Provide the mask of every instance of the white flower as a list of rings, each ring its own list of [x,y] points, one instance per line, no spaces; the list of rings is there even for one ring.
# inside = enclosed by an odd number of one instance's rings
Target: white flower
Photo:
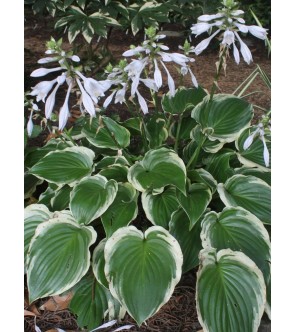
[[[223,23],[223,21],[217,21],[214,23],[200,22],[196,24],[192,24],[194,25],[191,27],[191,33],[196,34],[196,36],[197,36],[203,33],[208,31],[209,30],[214,26],[220,27]]]
[[[268,149],[266,144],[264,135],[261,135],[261,139],[263,143],[264,147],[263,154],[265,165],[267,167],[269,167],[270,163],[270,157]]]
[[[116,90],[112,92],[110,96],[107,97],[103,104],[103,107],[106,109],[111,102],[113,98],[115,93],[116,93]]]
[[[118,101],[121,105],[125,100],[125,96],[127,87],[127,83],[123,83],[123,88],[119,89],[116,93],[115,99],[115,103],[118,103]]]
[[[137,95],[140,106],[144,114],[147,114],[148,112],[148,108],[147,104],[145,100],[142,96],[138,91],[137,89],[136,94]]]
[[[175,84],[173,79],[164,63],[161,61],[160,61],[165,70],[167,74],[168,82],[168,86],[170,94],[170,97],[173,97],[175,94]]]
[[[189,67],[188,66],[188,70],[191,76],[191,78],[193,85],[197,88],[198,88],[198,84],[197,80],[195,76]]]
[[[195,48],[195,54],[198,55],[204,51],[208,46],[210,42],[220,31],[219,29],[209,37],[200,42]]]
[[[32,113],[34,112],[31,112],[30,115],[27,125],[27,131],[29,138],[32,134],[34,124],[33,126],[32,116]]]
[[[156,85],[159,89],[162,85],[162,75],[160,70],[159,69],[156,59],[154,59],[154,80],[156,84]]]
[[[235,44],[233,42],[233,52],[234,58],[236,63],[239,64],[240,60],[240,57],[239,52]]]
[[[38,103],[41,99],[44,103],[45,101],[45,99],[55,83],[56,83],[57,80],[55,79],[51,81],[43,81],[39,83],[34,87],[31,89],[33,89],[30,95],[35,96],[36,96],[36,100]]]
[[[141,78],[138,80],[143,83],[150,89],[152,89],[154,91],[158,91],[158,88],[156,84],[155,80],[154,80],[150,78],[143,79]]]
[[[56,57],[47,57],[45,58],[39,59],[37,62],[37,63],[42,64],[53,62],[57,61],[58,58]]]
[[[229,30],[226,30],[224,33],[222,44],[230,45],[234,43],[235,37],[233,32]]]
[[[76,55],[74,55],[70,57],[72,61],[76,62],[80,62],[80,58]]]
[[[247,45],[242,41],[237,32],[234,32],[240,44],[240,51],[243,57],[244,61],[248,64],[250,64],[253,60],[251,52]]]
[[[45,115],[48,120],[51,116],[55,103],[55,96],[58,89],[60,85],[62,85],[65,81],[66,78],[65,75],[61,75],[56,79],[57,83],[57,84],[54,89],[51,93],[46,100],[45,107]]]
[[[65,126],[70,115],[69,109],[68,105],[69,97],[72,87],[72,82],[70,82],[67,92],[65,100],[63,105],[60,110],[59,115],[59,130],[63,130]]]
[[[40,68],[33,71],[30,76],[33,77],[39,77],[44,76],[52,72],[63,70],[65,69],[61,67],[57,67],[55,68],[50,68],[52,69],[44,68]]]
[[[95,117],[96,115],[95,109],[92,98],[89,95],[85,90],[82,85],[79,79],[77,77],[76,79],[78,85],[82,94],[81,96],[83,105],[84,105],[85,110],[89,113],[91,117]]]
[[[253,26],[248,26],[248,29],[251,34],[260,39],[265,40],[267,36],[266,37],[267,33],[267,30],[263,28],[258,26],[252,25]]]
[[[141,46],[139,46],[134,48],[133,48],[124,52],[122,55],[126,57],[133,56],[141,52],[147,51],[146,50],[146,48]]]
[[[202,21],[207,22],[212,20],[215,19],[219,18],[224,17],[224,14],[220,13],[216,13],[218,14],[207,15],[207,14],[199,16],[198,19],[200,21]]]

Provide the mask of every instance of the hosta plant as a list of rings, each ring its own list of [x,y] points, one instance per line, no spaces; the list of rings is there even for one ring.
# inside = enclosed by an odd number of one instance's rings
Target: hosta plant
[[[256,332],[264,311],[270,316],[270,164],[270,131],[266,119],[258,125],[252,125],[253,106],[244,99],[230,94],[216,93],[218,80],[230,49],[233,48],[235,60],[239,60],[235,42],[239,43],[241,54],[247,63],[253,59],[238,33],[247,29],[262,38],[267,32],[261,28],[246,26],[236,3],[227,0],[218,15],[202,15],[192,29],[197,35],[217,25],[217,31],[223,35],[215,80],[209,93],[200,86],[190,66],[193,59],[187,55],[192,49],[198,54],[208,45],[213,36],[194,48],[187,42],[183,47],[184,53],[171,53],[162,41],[165,37],[151,28],[146,31],[148,38],[143,43],[124,52],[124,59],[116,66],[107,66],[105,80],[101,81],[86,77],[77,57],[70,53],[64,53],[52,39],[48,52],[51,60],[59,62],[59,67],[38,69],[32,76],[39,77],[56,71],[60,74],[54,81],[44,81],[37,84],[31,94],[44,103],[46,116],[50,122],[55,111],[55,91],[66,84],[65,101],[59,113],[59,132],[53,121],[51,128],[57,134],[44,147],[27,149],[25,161],[29,197],[41,181],[45,189],[37,198],[37,202],[25,207],[25,271],[27,275],[30,302],[49,296],[73,291],[70,309],[77,315],[79,326],[94,329],[104,320],[119,319],[127,312],[139,326],[156,313],[170,298],[183,273],[197,268],[196,304],[199,320],[206,332]],[[82,115],[74,125],[66,127],[69,111],[69,96],[72,91],[79,92]],[[176,86],[175,79],[171,73],[172,66],[176,66],[181,80],[188,73],[193,87]],[[113,112],[120,102],[120,112]]]

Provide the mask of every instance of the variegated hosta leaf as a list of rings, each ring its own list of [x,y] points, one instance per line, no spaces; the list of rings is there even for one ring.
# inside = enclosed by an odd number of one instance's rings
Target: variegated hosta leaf
[[[183,255],[183,265],[182,269],[184,273],[190,270],[195,267],[199,264],[199,260],[198,256],[202,246],[200,235],[201,229],[201,223],[196,223],[190,231],[190,221],[187,215],[183,209],[180,208],[172,214],[171,220],[169,224],[169,230],[170,234],[176,238],[180,245]]]
[[[118,299],[121,304],[136,321],[140,325],[147,319],[156,313],[170,298],[176,285],[180,281],[183,258],[179,244],[173,236],[163,228],[159,226],[150,227],[144,234],[133,226],[118,229],[106,243],[105,248],[105,271],[106,277],[110,285],[110,290],[113,296]]]
[[[197,274],[196,295],[197,308],[198,318],[205,332],[257,332],[264,309],[265,301],[265,285],[262,273],[251,259],[241,252],[236,252],[229,249],[221,250],[216,253],[216,249],[207,249],[200,252],[200,257],[201,267]]]
[[[209,172],[202,168],[198,168],[200,169],[189,170],[187,173],[188,178],[189,178],[192,183],[202,183],[209,187],[212,193],[213,194],[216,190],[217,185],[217,181],[214,178]]]
[[[234,251],[241,251],[251,259],[254,261],[258,268],[262,271],[267,288],[268,300],[270,300],[270,242],[268,233],[260,220],[249,212],[241,208],[225,208],[221,213],[211,212],[207,213],[202,222],[202,230],[201,234],[202,244],[204,248],[215,248],[219,250],[228,248]],[[269,315],[270,304],[268,303],[266,309]]]
[[[118,182],[127,182],[128,167],[123,165],[118,164],[114,164],[102,169],[99,173],[101,175],[107,178],[108,179],[112,179]]]
[[[220,142],[220,141],[216,139],[214,140],[207,139],[203,142],[202,147],[202,148],[205,152],[212,153],[216,153],[224,146],[225,142]],[[204,139],[204,134],[200,125],[196,125],[190,132],[190,138],[198,144]]]
[[[108,289],[107,289],[97,282],[93,276],[86,276],[80,280],[80,282],[73,288],[74,295],[70,303],[69,308],[73,313],[77,315],[77,322],[80,327],[83,328],[87,327],[89,331],[95,328],[101,324],[104,319],[109,320],[118,317],[120,309],[120,305],[117,300],[113,298]]]
[[[107,117],[103,116],[100,118],[94,118],[88,123],[83,127],[82,132],[86,137],[89,142],[93,145],[100,148],[108,148],[114,150],[118,150],[122,148],[127,147],[130,143],[130,133],[127,129],[122,126],[118,124],[113,120]]]
[[[167,229],[172,213],[177,210],[179,204],[176,197],[176,192],[175,187],[167,187],[163,192],[155,194],[155,193],[147,191],[142,193],[141,200],[142,198],[142,205],[145,212],[147,218],[155,225],[161,226]]]
[[[72,287],[85,275],[89,268],[90,264],[90,256],[89,247],[96,241],[96,233],[92,227],[81,226],[73,221],[71,217],[64,215],[59,218],[52,219],[39,225],[31,242],[28,253],[27,268],[29,295],[30,303],[39,298],[63,293]]]
[[[186,196],[179,191],[176,192],[176,196],[179,203],[187,215],[190,221],[189,230],[191,230],[198,221],[205,211],[211,200],[212,196],[211,190],[207,186],[203,184],[199,184],[195,183],[188,186],[188,189],[186,193]]]
[[[259,168],[255,168],[241,167],[242,168],[237,168],[233,171],[235,171],[235,174],[239,174],[247,176],[250,175],[250,176],[254,176],[264,181],[270,186],[271,186],[271,172],[269,171],[264,171]]]
[[[262,141],[259,136],[255,137],[251,145],[245,150],[243,146],[246,140],[257,128],[252,126],[252,127],[245,129],[237,139],[235,143],[236,147],[239,152],[237,155],[240,162],[248,167],[257,167],[265,171],[270,171],[270,167],[266,167],[264,159],[264,145]],[[265,139],[268,152],[271,153],[271,149],[270,136],[265,133]],[[271,158],[270,159],[271,162]]]
[[[51,202],[52,210],[55,211],[60,211],[65,209],[69,207],[70,198],[70,194],[72,190],[71,186],[65,185],[63,187],[56,192],[53,198],[51,198]]]
[[[88,224],[95,219],[102,215],[114,201],[118,188],[116,181],[112,180],[108,180],[104,177],[100,175],[94,175],[96,176],[87,177],[81,180],[73,189],[70,196],[70,209],[77,222],[81,224]]]
[[[115,164],[119,164],[121,165],[128,166],[129,164],[125,157],[123,156],[106,156],[97,163],[95,167],[97,168],[95,169],[102,169]]]
[[[166,122],[165,118],[161,118],[160,116],[156,115],[148,119],[145,130],[146,130],[146,135],[147,139],[149,142],[149,146],[152,150],[153,149],[160,147],[167,138],[168,136],[168,132],[166,128],[165,129]]]
[[[206,95],[206,93],[200,86],[197,88],[183,88],[177,89],[175,94],[172,98],[169,94],[164,95],[162,99],[162,105],[164,112],[166,112],[172,114],[180,114],[190,107],[193,107],[200,103]]]
[[[218,184],[217,189],[221,199],[224,204],[229,207],[241,207],[249,211],[255,215],[259,219],[264,223],[269,224],[271,223],[271,189],[269,185],[265,182],[260,179],[253,176],[234,175],[225,182],[225,184]]]
[[[206,169],[214,178],[218,183],[222,182],[223,183],[230,177],[234,174],[234,172],[233,168],[231,168],[230,164],[230,160],[235,156],[235,152],[233,150],[229,149],[222,149],[222,150],[215,154],[210,155],[203,161],[206,165]]]
[[[138,162],[129,168],[128,177],[128,181],[138,190],[142,192],[148,190],[159,189],[168,185],[173,185],[183,192],[185,192],[186,174],[186,169],[183,161],[174,151],[163,147],[158,149],[151,150],[146,153],[142,161]]]
[[[206,96],[201,103],[196,106],[192,112],[192,116],[201,126],[203,131],[206,130],[209,139],[214,140],[218,140],[221,142],[232,142],[239,136],[240,132],[250,125],[250,122],[253,116],[253,107],[245,100],[232,95],[224,94],[216,94],[211,102],[209,96]]]
[[[127,183],[118,183],[118,190],[115,198],[113,202],[101,217],[101,218],[107,238],[108,238],[118,229],[125,226],[128,226],[130,222],[134,220],[138,213],[138,207],[137,203],[138,197],[138,193],[131,184]]]
[[[45,221],[47,221],[52,218],[53,214],[54,213],[50,212],[46,206],[42,204],[32,204],[25,208],[24,213],[24,252],[25,270],[26,268],[26,263],[27,255],[30,243],[35,233],[37,226]]]
[[[107,289],[109,288],[109,284],[105,276],[104,267],[105,269],[105,263],[104,252],[105,246],[107,239],[104,239],[100,241],[100,242],[96,247],[93,252],[92,259],[92,267],[93,273],[98,282]]]
[[[30,173],[41,179],[45,179],[47,181],[51,183],[62,184],[70,184],[75,182],[88,175],[92,172],[93,160],[95,156],[93,151],[87,148],[83,147],[71,147],[60,151],[56,151],[50,152],[45,156],[37,163],[30,169]]]

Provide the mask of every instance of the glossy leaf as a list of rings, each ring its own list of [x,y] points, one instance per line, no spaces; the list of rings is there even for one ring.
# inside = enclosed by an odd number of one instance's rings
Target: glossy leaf
[[[188,271],[195,267],[199,264],[199,260],[198,256],[202,246],[200,235],[201,229],[201,223],[195,224],[190,230],[190,221],[187,215],[183,209],[180,208],[172,214],[171,220],[169,224],[169,230],[170,234],[174,236],[177,240],[180,245],[183,255],[183,273]]]
[[[106,263],[105,268],[106,277],[110,285],[110,290],[114,297],[126,308],[128,312],[136,321],[139,326],[147,319],[156,313],[170,298],[176,285],[180,279],[181,275],[181,268],[183,261],[182,253],[178,242],[164,228],[157,226],[150,227],[144,234],[133,226],[118,229],[106,243],[105,248],[105,259]]]
[[[128,167],[119,164],[115,164],[113,165],[112,165],[102,169],[99,173],[101,175],[105,177],[110,180],[111,179],[112,179],[118,182],[127,182]]]
[[[70,194],[72,190],[71,186],[65,185],[55,193],[55,195],[51,200],[52,211],[61,211],[69,207],[70,198]]]
[[[56,151],[50,152],[45,156],[37,163],[30,169],[30,173],[41,179],[45,179],[47,181],[51,183],[62,184],[71,184],[79,180],[92,172],[93,160],[95,155],[93,151],[87,148],[83,147],[71,147],[65,149],[61,151]]]
[[[108,239],[117,229],[126,226],[128,226],[130,222],[134,220],[138,213],[138,206],[137,202],[138,198],[138,192],[134,189],[132,185],[128,183],[118,183],[118,190],[115,198],[113,202],[101,217],[101,219]]]
[[[270,300],[270,241],[268,233],[260,220],[249,212],[241,208],[225,208],[221,213],[211,212],[207,213],[202,222],[202,233],[201,231],[202,244],[204,248],[215,248],[219,250],[228,248],[234,251],[240,251],[242,252],[255,262],[258,268],[262,271],[267,288],[269,300]],[[270,303],[268,303],[266,309],[269,313],[270,307]]]
[[[70,209],[77,222],[81,224],[88,224],[95,219],[102,215],[114,201],[118,188],[116,181],[112,180],[108,180],[104,177],[100,175],[94,175],[96,176],[87,177],[81,180],[73,189],[70,196]]]
[[[209,172],[202,168],[198,168],[200,169],[189,170],[187,173],[188,177],[192,183],[202,183],[209,187],[212,193],[216,192],[217,182],[214,178]]]
[[[245,128],[248,127],[253,116],[253,109],[252,105],[245,101],[245,100],[232,95],[222,94],[216,94],[211,102],[209,102],[209,96],[206,96],[201,103],[196,106],[192,112],[192,117],[201,125],[202,129],[207,131],[209,140],[217,140],[221,142],[233,142]]]
[[[40,298],[52,295],[58,295],[68,290],[72,287],[85,275],[89,268],[90,264],[90,256],[89,247],[96,241],[96,233],[92,227],[81,226],[71,220],[73,219],[64,215],[59,218],[52,219],[39,225],[31,242],[28,253],[27,269],[29,294],[30,303]]]
[[[235,174],[239,174],[247,176],[250,175],[250,176],[254,176],[264,181],[270,186],[271,186],[271,172],[267,171],[264,171],[259,168],[254,168],[242,167],[234,170],[235,172]]]
[[[161,226],[167,229],[172,213],[177,210],[179,204],[176,197],[176,191],[174,187],[167,187],[163,192],[155,194],[155,193],[149,191],[143,192],[141,197],[142,199],[142,205],[145,212],[147,218],[155,225]]]
[[[200,252],[201,269],[197,273],[196,296],[198,319],[205,332],[257,332],[264,309],[265,301],[265,285],[262,273],[257,267],[254,262],[241,252],[234,252],[229,249],[221,250],[216,253],[216,249],[207,249]]]
[[[239,206],[247,210],[255,215],[259,219],[264,223],[269,224],[271,223],[271,190],[269,185],[265,182],[260,179],[253,176],[235,175],[230,178],[223,184],[218,184],[217,189],[221,199],[226,206],[231,207],[237,207]]]
[[[109,286],[107,279],[106,279],[104,270],[105,266],[104,250],[106,242],[107,239],[102,239],[96,247],[93,252],[92,259],[92,267],[93,273],[97,281],[108,290]]]
[[[186,172],[185,166],[183,162],[174,151],[166,148],[158,148],[160,149],[151,150],[147,152],[142,160],[129,168],[128,177],[128,181],[138,190],[142,192],[148,190],[159,189],[168,185],[173,185],[183,192],[185,192]]]
[[[185,196],[184,194],[179,191],[176,192],[176,196],[179,203],[189,218],[190,222],[189,230],[191,230],[194,226],[199,220],[207,208],[212,198],[212,194],[210,189],[206,185],[202,184],[190,184]]]

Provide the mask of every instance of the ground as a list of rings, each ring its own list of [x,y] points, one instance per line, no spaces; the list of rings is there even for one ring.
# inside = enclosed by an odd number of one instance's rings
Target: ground
[[[151,318],[140,328],[134,328],[130,331],[163,332],[189,332],[198,331],[202,329],[198,321],[195,306],[195,295],[196,269],[185,274],[177,286],[171,299],[156,315]],[[39,18],[26,9],[25,14],[24,35],[25,57],[24,61],[25,65],[25,91],[27,91],[40,80],[29,78],[30,73],[39,67],[36,61],[44,56],[45,43],[52,36],[56,39],[60,37],[53,28],[53,21],[51,17]],[[226,75],[222,75],[219,82],[220,93],[232,93],[237,87],[258,65],[270,76],[271,62],[263,42],[259,40],[248,39],[248,43],[252,53],[254,62],[249,66],[242,61],[237,66],[231,57],[227,61]],[[59,327],[67,331],[78,331],[78,327],[74,316],[66,309],[56,311],[38,310],[43,301],[37,303],[32,308],[25,300],[25,309],[32,310],[39,314],[36,319],[37,324],[43,332]],[[215,71],[218,49],[211,48],[198,56],[192,68],[199,82],[205,89],[210,89]],[[270,91],[265,85],[261,78],[257,77],[247,92],[248,96],[247,100],[258,106],[255,110],[254,122],[258,121],[263,112],[259,107],[270,110]],[[132,44],[137,45],[142,41],[141,33],[134,37],[119,30],[114,30],[109,41],[109,47],[113,54],[114,58],[119,59],[122,53]],[[180,36],[171,36],[165,39],[165,44],[169,46],[171,51],[178,52],[178,45],[183,45],[184,38]],[[25,316],[25,332],[34,331],[34,316]],[[270,332],[270,322],[264,315],[259,332]],[[166,25],[163,30],[173,30],[179,32],[180,26]],[[134,324],[133,320],[127,315],[122,322]],[[36,144],[44,144],[46,137],[41,136]],[[196,45],[197,41],[193,39],[191,44]],[[66,42],[65,47],[70,46]],[[64,37],[65,42],[68,38]],[[185,84],[189,84],[189,80]]]

